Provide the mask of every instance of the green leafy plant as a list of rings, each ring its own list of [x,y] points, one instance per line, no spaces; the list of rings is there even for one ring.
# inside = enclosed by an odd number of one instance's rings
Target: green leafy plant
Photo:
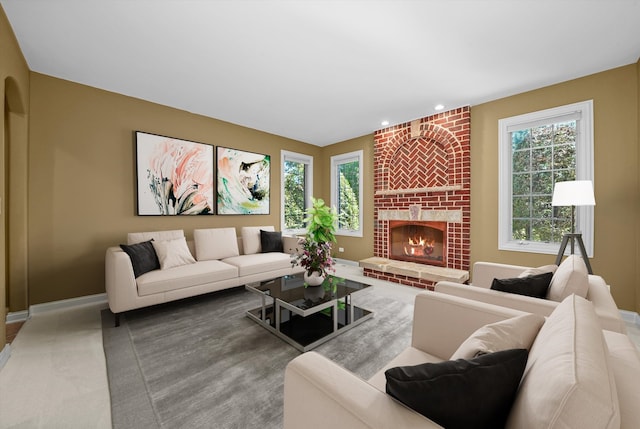
[[[336,239],[335,235],[336,229],[336,224],[338,217],[336,210],[326,205],[323,199],[318,199],[312,198],[312,206],[306,210],[306,216],[305,221],[307,224],[307,232],[306,236],[308,240],[320,243],[335,243]]]
[[[299,265],[304,268],[309,276],[314,272],[319,272],[324,276],[328,275],[328,271],[333,271],[334,260],[331,255],[331,244],[336,242],[335,234],[336,230],[337,214],[335,210],[325,204],[324,200],[312,198],[312,206],[305,211],[306,216],[305,221],[307,225],[307,232],[304,238],[299,239],[299,243],[302,249],[296,249],[296,253],[292,255],[292,266]]]

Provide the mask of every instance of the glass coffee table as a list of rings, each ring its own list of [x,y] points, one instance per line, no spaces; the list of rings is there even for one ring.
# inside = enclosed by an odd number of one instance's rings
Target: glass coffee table
[[[365,321],[373,316],[373,312],[354,305],[352,301],[352,295],[371,286],[366,284],[329,275],[322,286],[305,288],[302,273],[244,286],[248,290],[262,296],[262,305],[246,312],[247,316],[271,332],[301,351],[306,352]],[[322,288],[319,294],[317,288]]]

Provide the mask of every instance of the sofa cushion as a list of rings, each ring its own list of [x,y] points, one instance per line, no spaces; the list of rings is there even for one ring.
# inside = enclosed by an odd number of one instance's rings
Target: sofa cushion
[[[153,240],[158,241],[162,241],[176,239],[184,237],[184,230],[167,230],[165,231],[137,232],[127,234],[127,244],[133,244],[145,241]]]
[[[129,245],[120,244],[120,248],[130,257],[134,273],[136,278],[145,273],[153,270],[160,269],[160,264],[151,240]]]
[[[518,277],[526,277],[539,274],[547,273],[551,273],[553,274],[557,270],[558,266],[554,264],[549,264],[551,265],[546,265],[538,267],[532,268],[528,268],[518,275]]]
[[[275,228],[272,226],[260,226],[256,227],[241,227],[241,234],[243,246],[243,253],[246,255],[260,253],[261,251],[260,230],[269,231],[275,231]]]
[[[157,270],[144,274],[137,279],[138,294],[141,296],[154,294],[225,280],[236,278],[238,274],[237,268],[217,260],[203,261],[192,264],[175,267],[163,270]]]
[[[185,238],[183,237],[178,239],[161,241],[152,241],[155,250],[162,270],[183,265],[192,264],[196,262],[189,250]]]
[[[409,346],[396,356],[377,372],[368,380],[368,383],[375,387],[382,392],[386,392],[386,378],[385,371],[391,368],[401,366],[412,366],[427,363],[436,363],[443,362],[443,359],[437,357],[424,351],[411,346]]]
[[[291,268],[291,260],[289,255],[282,253],[270,252],[272,253],[260,253],[248,255],[242,255],[223,259],[222,261],[228,264],[238,267],[240,277],[282,269]]]
[[[261,253],[276,252],[283,252],[283,248],[282,233],[279,231],[270,231],[260,230],[261,248]]]
[[[575,294],[584,298],[587,296],[588,288],[588,271],[582,258],[576,255],[570,255],[562,262],[554,274],[550,284],[547,297],[548,299],[560,302],[568,296],[575,293]]]
[[[447,429],[468,428],[496,428],[503,427],[508,415],[527,361],[527,351],[523,349],[514,349],[483,355],[470,360],[462,359],[437,363],[429,363],[413,366],[392,368],[386,371],[387,383],[386,392],[406,405]]]
[[[473,358],[483,354],[512,349],[524,349],[529,350],[545,320],[545,317],[535,314],[525,314],[520,316],[514,317],[490,324],[484,326],[475,331],[470,337],[461,344],[457,350],[451,357],[452,360]]]
[[[538,274],[525,277],[521,277],[502,279],[494,279],[490,289],[539,298],[546,298],[550,282],[553,275],[550,271],[546,273]]]
[[[234,256],[238,256],[239,254],[236,232],[235,228],[230,227],[228,228],[195,229],[193,233],[194,237],[196,253],[196,257],[198,261],[222,259]]]
[[[620,423],[617,394],[613,374],[608,361],[608,352],[597,317],[590,302],[572,294],[559,304],[543,325],[530,350],[528,361],[519,390],[507,423],[507,428],[539,427],[552,428],[618,428]]]

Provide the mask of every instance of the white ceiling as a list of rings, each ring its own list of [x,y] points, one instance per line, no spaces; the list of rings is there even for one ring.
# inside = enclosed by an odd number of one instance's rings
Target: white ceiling
[[[382,119],[394,124],[433,114],[436,103],[448,109],[480,103],[635,62],[640,55],[640,0],[333,0],[109,0],[0,0],[31,70],[37,72],[169,106],[321,146],[360,136],[381,128]]]

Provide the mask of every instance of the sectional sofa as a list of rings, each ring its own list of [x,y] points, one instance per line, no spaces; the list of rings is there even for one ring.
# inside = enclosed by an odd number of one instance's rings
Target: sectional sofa
[[[271,226],[242,227],[238,237],[235,228],[197,229],[193,231],[193,240],[187,241],[183,230],[160,231],[129,233],[125,244],[108,248],[105,257],[105,285],[110,309],[114,313],[117,327],[120,314],[126,311],[274,278],[304,271],[300,266],[292,267],[290,254],[296,252],[297,238],[283,236]]]
[[[434,289],[439,292],[512,308],[545,316],[550,315],[563,299],[574,293],[590,301],[593,305],[603,329],[622,333],[626,333],[626,326],[618,308],[610,292],[610,287],[601,276],[589,274],[583,259],[576,255],[570,255],[559,266],[549,265],[541,267],[530,267],[487,262],[476,262],[473,267],[472,285],[465,285],[444,281],[438,282]],[[552,279],[544,284],[539,297],[532,289],[533,276],[539,276],[549,272]],[[494,279],[499,279],[502,284],[500,290],[493,289],[497,286]],[[519,288],[519,293],[511,293],[506,291],[514,287]]]
[[[284,387],[284,428],[288,429],[429,428],[505,427],[522,428],[636,429],[640,425],[640,354],[627,335],[601,329],[591,302],[573,294],[557,305],[548,317],[436,292],[422,292],[415,300],[411,345],[367,381],[316,352],[308,352],[293,359],[286,368]],[[513,370],[512,361],[524,349],[529,351],[524,362],[519,361],[519,371]]]

